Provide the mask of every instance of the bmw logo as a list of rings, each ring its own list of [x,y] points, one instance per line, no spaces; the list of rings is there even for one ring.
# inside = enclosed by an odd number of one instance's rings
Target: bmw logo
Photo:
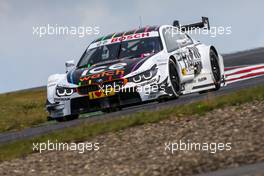
[[[98,83],[102,83],[103,81],[103,79],[98,79],[97,81]]]

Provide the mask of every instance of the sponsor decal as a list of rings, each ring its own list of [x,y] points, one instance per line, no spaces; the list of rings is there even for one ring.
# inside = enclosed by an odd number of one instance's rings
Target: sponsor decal
[[[100,66],[92,69],[87,72],[93,74],[102,72],[106,70],[115,70],[122,69],[128,64],[124,63],[116,63],[118,64],[114,64],[110,66]]]
[[[68,98],[54,98],[55,103],[56,102],[65,101],[69,101],[70,100],[69,96]]]
[[[81,75],[81,76],[85,76],[87,74],[88,70],[84,70],[82,74]]]
[[[198,82],[201,82],[207,80],[207,78],[206,77],[202,77],[198,79]]]
[[[89,75],[86,76],[81,78],[80,79],[81,82],[86,81],[90,81],[88,80],[95,79],[105,77],[107,77],[108,80],[111,80],[112,76],[115,76],[120,75],[120,76],[124,75],[124,70],[108,70],[110,71],[105,71],[100,73]]]
[[[89,49],[95,48],[101,46],[110,44],[115,43],[119,43],[117,42],[132,40],[144,38],[153,37],[158,37],[159,35],[160,34],[156,31],[154,31],[148,32],[146,31],[142,33],[137,33],[129,35],[125,35],[118,37],[114,37],[114,34],[113,37],[110,39],[102,40],[91,44],[88,48]]]
[[[126,35],[119,37],[118,37],[111,39],[111,43],[119,42],[123,41],[136,39],[148,37],[150,36],[150,33],[149,32],[145,32],[143,33],[138,33],[130,35]]]
[[[111,80],[112,78],[112,76],[116,76],[120,75],[121,78],[124,74],[124,69],[127,64],[125,63],[118,63],[108,66],[100,66],[93,68],[89,70],[85,70],[82,74],[82,77],[80,79],[81,82],[86,81],[88,81],[92,79],[98,79],[103,77],[107,77],[108,80]],[[87,74],[89,75],[86,75]]]
[[[202,68],[201,57],[201,55],[197,47],[186,47],[186,48],[185,52],[181,52],[180,55],[180,62],[181,60],[184,64],[184,70],[185,68],[187,72],[194,70],[196,71],[196,74],[200,72]]]
[[[197,47],[193,46],[195,47],[187,47],[189,50],[190,55],[194,55],[195,58],[201,58],[201,55]]]
[[[102,98],[115,95],[115,92],[113,88],[108,89],[110,90],[104,91],[100,90],[92,92],[89,92],[88,96],[89,94],[89,99],[95,99]]]

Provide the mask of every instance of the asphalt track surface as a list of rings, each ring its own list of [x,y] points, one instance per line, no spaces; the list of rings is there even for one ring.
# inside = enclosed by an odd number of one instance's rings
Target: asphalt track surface
[[[84,122],[91,122],[100,121],[111,118],[113,119],[118,118],[122,115],[130,114],[142,111],[150,110],[153,111],[172,106],[180,106],[180,105],[201,100],[207,97],[207,94],[192,94],[188,95],[182,96],[178,99],[169,101],[162,103],[155,102],[147,104],[135,106],[123,109],[123,110],[107,114],[98,115],[87,118],[79,119],[71,121],[51,124],[47,123],[40,126],[26,129],[16,132],[7,132],[0,134],[0,144],[11,142],[16,140],[29,138],[41,135],[71,127],[79,125]],[[234,83],[231,84],[226,87],[222,88],[218,91],[210,93],[217,95],[222,95],[242,89],[251,87],[255,85],[264,85],[264,76],[259,77],[252,79]]]
[[[16,132],[6,132],[0,134],[0,144],[2,144],[23,139],[25,139],[45,134],[55,131],[61,130],[69,127],[73,127],[85,122],[90,122],[101,121],[105,119],[118,119],[121,115],[130,114],[137,112],[149,110],[153,111],[172,106],[179,106],[184,104],[201,100],[205,98],[208,94],[191,94],[182,96],[178,99],[169,101],[162,103],[157,103],[155,102],[147,104],[126,108],[121,111],[111,113],[107,114],[96,115],[91,117],[60,123],[47,123],[40,126],[26,129]],[[264,48],[258,48],[260,49],[251,50],[232,54],[224,55],[224,59],[225,67],[231,67],[245,65],[264,64]],[[264,174],[264,163],[256,163],[258,164],[248,165],[237,168],[226,169],[208,173],[198,175],[200,176],[219,176],[248,175],[252,175]],[[264,76],[258,77],[230,84],[222,88],[218,91],[210,92],[215,95],[222,95],[230,93],[239,90],[248,88],[253,86],[260,85],[264,85]]]

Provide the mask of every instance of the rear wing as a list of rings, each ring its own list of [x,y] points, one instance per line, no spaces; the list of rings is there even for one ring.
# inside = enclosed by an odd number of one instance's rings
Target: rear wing
[[[202,28],[210,30],[209,20],[208,17],[202,17],[202,22],[195,23],[186,25],[180,25],[178,20],[173,21],[173,26],[177,27],[178,28],[182,31],[194,30],[196,28]]]

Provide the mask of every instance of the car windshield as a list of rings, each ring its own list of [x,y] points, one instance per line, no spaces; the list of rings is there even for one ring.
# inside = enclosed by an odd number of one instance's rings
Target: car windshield
[[[77,66],[78,67],[85,67],[88,65],[92,65],[101,62],[118,59],[123,58],[133,58],[143,56],[146,54],[156,53],[163,49],[159,37],[150,37],[152,38],[136,39],[137,40],[124,41],[112,44],[104,45],[94,48],[90,49],[88,48],[82,56]]]

